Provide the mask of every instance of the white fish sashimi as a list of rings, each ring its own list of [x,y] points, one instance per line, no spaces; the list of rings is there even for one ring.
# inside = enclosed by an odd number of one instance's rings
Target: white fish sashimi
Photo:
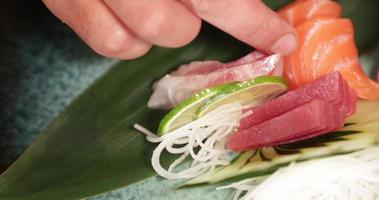
[[[256,62],[268,56],[268,55],[259,51],[255,51],[251,53],[250,53],[243,57],[235,61],[224,63],[217,61],[195,61],[188,64],[181,65],[179,68],[171,73],[170,74],[174,76],[181,76],[195,74],[206,74],[217,70],[248,64]]]
[[[233,82],[249,80],[259,76],[270,75],[281,76],[283,73],[283,59],[279,54],[275,54],[261,58],[265,54],[259,53],[252,53],[236,61],[224,64],[216,61],[211,61],[197,62],[187,65],[182,66],[176,71],[165,76],[154,84],[154,91],[148,102],[148,107],[153,108],[160,108],[167,109],[171,108],[197,92],[203,89],[222,84]],[[255,61],[253,62],[246,62],[248,61]]]

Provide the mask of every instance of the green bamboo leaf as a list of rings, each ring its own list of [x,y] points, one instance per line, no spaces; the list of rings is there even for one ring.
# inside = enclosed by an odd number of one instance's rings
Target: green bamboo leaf
[[[177,49],[168,49],[156,48],[143,58],[133,61],[121,63],[114,67],[86,91],[63,112],[58,117],[32,144],[14,164],[0,176],[0,199],[14,200],[53,199],[78,199],[118,188],[154,175],[150,162],[150,156],[154,146],[145,141],[143,136],[132,128],[133,123],[140,123],[152,130],[156,130],[158,121],[162,118],[162,112],[148,109],[146,105],[149,96],[152,80],[165,74],[169,69],[192,60],[206,60],[211,59],[224,60],[238,57],[246,53],[247,48],[239,43],[223,34],[215,35],[214,30],[207,30],[200,38],[185,48]]]
[[[142,58],[132,61],[119,63],[90,87],[50,124],[29,147],[15,163],[0,176],[0,200],[21,200],[62,199],[66,200],[83,198],[122,187],[154,175],[149,160],[154,146],[147,143],[142,135],[132,129],[132,125],[137,122],[153,130],[157,129],[157,124],[164,113],[147,109],[145,105],[151,92],[150,87],[153,80],[161,76],[174,67],[193,60],[203,60],[214,59],[226,61],[241,56],[250,49],[220,32],[208,27],[197,40],[184,48],[176,49],[170,49],[156,48]],[[347,10],[346,15],[352,16],[357,26],[357,40],[363,50],[376,41],[378,33],[376,24],[378,17],[376,13],[377,3],[373,1],[364,1],[344,0]],[[265,1],[276,7],[284,4],[288,0],[276,1]],[[169,160],[170,156],[165,156],[165,161]]]

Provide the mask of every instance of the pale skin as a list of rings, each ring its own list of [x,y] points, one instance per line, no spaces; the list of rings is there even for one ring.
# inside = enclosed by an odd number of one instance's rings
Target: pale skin
[[[173,48],[184,46],[193,40],[199,33],[202,20],[206,21],[243,42],[256,48],[271,53],[280,53],[284,55],[290,54],[296,47],[296,36],[294,28],[283,20],[260,0],[90,0],[43,0],[46,6],[60,19],[73,29],[79,36],[86,43],[95,51],[104,56],[122,59],[133,59],[143,56],[154,45]]]

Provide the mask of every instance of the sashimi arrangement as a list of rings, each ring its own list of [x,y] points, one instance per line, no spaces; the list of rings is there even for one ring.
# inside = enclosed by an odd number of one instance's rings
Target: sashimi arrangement
[[[273,173],[278,168],[296,161],[312,160],[294,167],[303,173],[322,168],[330,163],[336,166],[349,166],[365,174],[379,176],[379,162],[376,157],[377,149],[364,151],[346,155],[343,159],[333,157],[312,161],[327,156],[350,153],[375,146],[379,141],[379,113],[368,114],[379,107],[379,84],[366,76],[359,63],[352,22],[348,19],[340,18],[342,9],[338,3],[328,0],[298,0],[282,8],[277,14],[296,27],[298,38],[298,49],[292,54],[285,57],[278,54],[267,54],[256,50],[236,61],[225,63],[214,61],[197,61],[183,65],[154,83],[148,106],[155,109],[171,109],[161,121],[156,134],[136,124],[134,128],[147,135],[147,140],[158,144],[152,155],[151,163],[155,171],[161,176],[168,179],[190,179],[185,185],[217,182],[231,178],[250,178],[226,187],[237,189],[234,199],[281,199],[284,195],[270,196],[259,193],[280,182],[260,175]],[[375,179],[364,182],[356,177],[350,185],[342,180],[340,184],[346,184],[344,191],[337,191],[339,195],[320,195],[321,190],[309,192],[304,196],[285,196],[292,199],[319,199],[342,198],[359,184],[366,191],[359,193],[361,199],[374,199],[378,198],[379,180]],[[160,155],[165,151],[179,156],[167,167],[160,164]],[[272,176],[282,180],[286,178],[282,169]],[[337,178],[322,182],[325,186],[331,182],[339,183]],[[295,181],[301,177],[292,175],[287,177]],[[354,158],[358,161],[346,163]],[[313,188],[300,188],[307,191]],[[316,167],[309,171],[309,166]],[[296,188],[291,191],[300,190]]]

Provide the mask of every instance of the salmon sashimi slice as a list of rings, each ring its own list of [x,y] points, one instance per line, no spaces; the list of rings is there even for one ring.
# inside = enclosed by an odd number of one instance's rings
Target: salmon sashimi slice
[[[352,89],[353,88],[357,94],[357,96],[363,99],[372,100],[379,99],[379,83],[368,78],[362,69],[360,64],[357,62],[351,65],[338,69],[341,73],[347,80],[351,80],[352,81],[348,81]]]
[[[254,51],[235,61],[224,63],[217,61],[195,61],[188,64],[181,65],[178,69],[172,72],[171,75],[178,76],[188,75],[195,74],[205,74],[218,70],[225,68],[229,68],[245,64],[256,62],[268,56],[267,54],[259,51]]]
[[[358,53],[354,45],[353,28],[350,20],[343,19],[317,18],[305,22],[295,28],[299,35],[299,43],[303,45],[298,49],[302,52],[296,52],[293,54],[300,54],[300,56],[295,56],[295,58],[301,57],[299,58],[305,62],[300,62],[303,70],[303,79],[301,79],[300,86],[306,84],[321,76],[328,74],[332,70],[329,68],[336,63],[341,61],[341,54],[346,58],[357,56]],[[330,41],[328,43],[320,45],[320,41]],[[348,28],[341,29],[340,26]],[[335,55],[336,52],[340,55]]]
[[[334,19],[326,17],[321,17],[309,20],[301,24],[296,27],[299,46],[295,52],[285,58],[285,67],[284,74],[288,81],[291,89],[301,87],[333,71],[339,71],[352,89],[356,92],[357,96],[364,99],[379,99],[379,83],[369,79],[364,73],[359,63],[358,51],[354,41],[354,29],[351,20],[347,19]]]
[[[240,60],[233,62],[233,65],[229,66],[231,64],[225,64],[217,69],[208,70],[211,72],[205,73],[203,70],[201,73],[197,73],[188,71],[188,75],[183,75],[177,76],[169,74],[156,82],[153,86],[154,91],[149,100],[148,107],[153,108],[157,108],[168,109],[180,103],[200,90],[227,83],[234,82],[238,82],[252,79],[259,76],[283,76],[283,59],[281,55],[277,54],[273,54],[257,61],[248,63],[245,62],[247,59],[251,61],[255,59],[245,57],[243,62]],[[203,65],[201,68],[207,69],[209,66]],[[213,62],[204,61],[206,62],[204,64],[213,64]]]
[[[301,1],[296,1],[284,7],[278,11],[278,14],[284,19],[290,23],[295,26],[303,22],[313,18],[323,16],[325,17],[338,18],[341,16],[342,8],[338,3],[328,0],[303,0]]]

